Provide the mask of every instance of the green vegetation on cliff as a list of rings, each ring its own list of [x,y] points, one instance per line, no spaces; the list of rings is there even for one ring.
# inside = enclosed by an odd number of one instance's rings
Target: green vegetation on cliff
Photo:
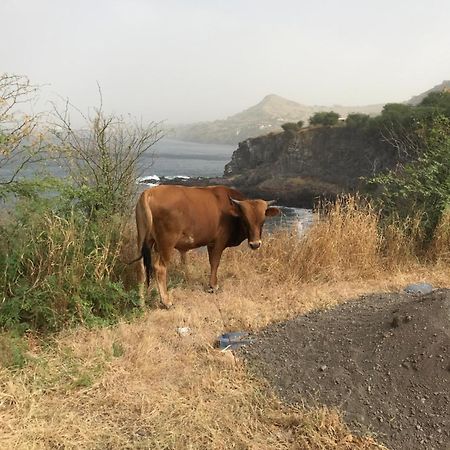
[[[425,126],[429,126],[430,121],[435,117],[439,115],[450,117],[450,91],[443,91],[429,93],[418,105],[413,105],[401,103],[389,103],[384,106],[380,115],[374,117],[358,114],[349,115],[346,121],[347,126],[354,128],[358,128],[363,129],[373,134],[377,134],[387,138],[394,133],[404,132],[414,132]]]
[[[434,231],[450,207],[450,92],[430,93],[418,106],[396,105],[387,105],[380,118],[374,119],[381,130],[385,130],[386,138],[392,146],[402,157],[396,167],[371,179],[369,184],[376,187],[373,196],[387,215],[405,220],[414,213],[418,216],[428,239],[433,235]]]
[[[327,112],[319,112],[310,117],[309,121],[310,125],[315,125],[332,126],[337,124],[339,119],[339,114],[333,111],[329,111]]]

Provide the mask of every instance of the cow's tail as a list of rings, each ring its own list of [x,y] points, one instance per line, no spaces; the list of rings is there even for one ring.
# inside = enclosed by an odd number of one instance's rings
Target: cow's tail
[[[144,243],[141,250],[144,266],[146,278],[146,282],[147,288],[150,284],[150,280],[152,276],[153,270],[152,266],[151,253],[151,248],[144,241]]]
[[[136,210],[136,218],[138,241],[138,249],[140,253],[138,260],[142,258],[144,266],[147,287],[149,286],[153,271],[152,266],[151,250],[154,244],[153,231],[153,218],[148,200],[143,192],[140,197]]]

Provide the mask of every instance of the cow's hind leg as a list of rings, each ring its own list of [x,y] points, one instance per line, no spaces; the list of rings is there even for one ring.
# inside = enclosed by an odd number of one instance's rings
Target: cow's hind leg
[[[183,267],[185,269],[187,265],[187,260],[186,251],[179,250],[180,256],[180,260],[181,264]]]
[[[154,242],[153,240],[147,240],[142,243],[140,250],[141,258],[138,262],[137,273],[137,281],[139,288],[139,294],[141,306],[144,306],[147,297],[149,292],[152,272],[151,252]]]
[[[155,250],[153,267],[155,274],[156,281],[159,293],[162,306],[168,309],[172,307],[173,305],[169,297],[167,287],[167,267],[169,263],[170,259],[170,250],[160,251],[157,247]]]
[[[137,282],[139,289],[139,293],[140,305],[142,308],[145,304],[145,301],[146,295],[148,288],[146,281],[145,269],[143,259],[140,259],[137,263]]]
[[[189,269],[187,263],[187,254],[186,256],[187,251],[185,251],[179,250],[180,256],[180,267],[183,273],[185,281],[188,281],[189,279]]]

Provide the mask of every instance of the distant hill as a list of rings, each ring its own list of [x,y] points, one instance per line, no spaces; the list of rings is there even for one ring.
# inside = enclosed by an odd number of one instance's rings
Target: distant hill
[[[363,113],[371,115],[376,115],[380,113],[384,105],[380,104],[361,106],[344,106],[340,105],[322,106],[310,106],[298,103],[274,94],[270,94],[265,97],[257,104],[243,111],[233,115],[225,119],[207,122],[201,122],[174,127],[172,137],[181,140],[206,143],[236,144],[252,137],[256,137],[281,130],[281,124],[288,122],[297,122],[301,119],[306,125],[310,116],[317,112],[333,110],[345,118],[349,113]],[[429,90],[406,101],[405,104],[416,105],[421,102],[424,97],[431,92],[437,91],[450,90],[450,81],[446,80]]]
[[[302,119],[306,124],[310,116],[317,112],[333,110],[343,116],[351,112],[365,113],[375,115],[381,112],[383,105],[373,105],[352,107],[339,105],[327,106],[310,106],[301,104],[274,94],[270,94],[263,98],[261,102],[243,111],[231,116],[226,119],[207,122],[201,122],[175,127],[174,137],[181,140],[208,143],[236,144],[250,137],[254,137],[272,132],[277,132],[281,130],[281,124],[292,121],[296,122]]]
[[[444,80],[443,82],[437,85],[425,92],[413,97],[404,103],[414,106],[418,105],[426,96],[432,92],[435,92],[450,91],[450,80]]]

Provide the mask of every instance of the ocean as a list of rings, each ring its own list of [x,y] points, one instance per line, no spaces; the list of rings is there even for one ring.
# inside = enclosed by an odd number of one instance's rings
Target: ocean
[[[162,139],[152,147],[155,156],[150,153],[146,155],[142,162],[145,165],[150,166],[144,175],[173,176],[206,177],[222,176],[225,164],[229,162],[236,146],[226,145],[193,143],[168,139]]]

